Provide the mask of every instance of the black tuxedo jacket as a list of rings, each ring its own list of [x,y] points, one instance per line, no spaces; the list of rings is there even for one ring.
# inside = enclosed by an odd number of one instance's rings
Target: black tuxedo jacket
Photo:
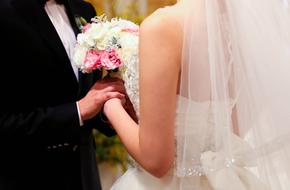
[[[76,101],[83,97],[96,80],[100,79],[100,73],[96,72],[92,74],[81,74],[78,82],[75,76],[69,59],[58,35],[39,0],[0,0],[0,42],[1,46],[0,55],[0,133],[0,190],[18,190],[23,189],[36,190],[96,190],[101,189],[96,165],[94,144],[92,129],[96,128],[107,135],[113,134],[109,127],[104,124],[98,116],[89,121],[85,122],[84,126],[80,127],[76,104]],[[74,20],[74,16],[80,16],[88,20],[96,14],[91,5],[80,0],[67,0],[66,7],[73,28],[76,34],[79,32]]]

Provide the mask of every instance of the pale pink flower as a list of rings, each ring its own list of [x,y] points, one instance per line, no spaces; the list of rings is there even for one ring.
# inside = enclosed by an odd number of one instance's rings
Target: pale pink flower
[[[83,27],[82,31],[83,33],[87,31],[90,27],[91,29],[91,25],[92,24],[88,23]]]
[[[112,50],[106,50],[102,52],[101,57],[101,63],[103,67],[107,70],[113,70],[117,68],[121,65],[121,61],[117,54],[116,50],[114,49],[110,49]]]
[[[84,63],[85,63],[84,66],[85,66],[84,70],[88,73],[94,70],[99,69],[102,67],[101,58],[101,54],[103,53],[95,50],[89,50],[86,54],[86,55]]]
[[[124,32],[133,33],[137,33],[138,32],[138,28],[125,28],[121,30]]]

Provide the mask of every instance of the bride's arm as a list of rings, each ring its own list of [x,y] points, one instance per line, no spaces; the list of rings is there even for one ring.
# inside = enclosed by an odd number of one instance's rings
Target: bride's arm
[[[182,38],[181,26],[175,21],[164,15],[157,15],[150,17],[143,22],[140,29],[140,125],[138,126],[128,115],[118,100],[113,100],[109,101],[105,104],[104,111],[117,132],[128,151],[142,167],[155,176],[160,177],[164,175],[170,168],[172,164],[175,151],[174,138],[175,108],[176,110],[176,95],[180,63]]]

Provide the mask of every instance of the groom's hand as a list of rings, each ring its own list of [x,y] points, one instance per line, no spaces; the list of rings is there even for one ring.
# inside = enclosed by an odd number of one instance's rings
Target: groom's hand
[[[114,98],[118,98],[122,99],[125,98],[125,90],[123,81],[119,79],[115,78],[106,78],[104,79],[96,82],[92,87],[85,97],[78,102],[81,118],[84,121],[92,118],[98,113],[101,111],[104,104],[107,100]]]

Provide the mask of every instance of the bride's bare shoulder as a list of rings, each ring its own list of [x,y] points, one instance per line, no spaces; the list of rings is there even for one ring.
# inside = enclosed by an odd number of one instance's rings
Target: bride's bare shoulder
[[[180,32],[181,26],[180,17],[177,13],[176,9],[172,6],[173,7],[167,7],[158,9],[145,19],[141,24],[140,28],[141,32],[145,30],[152,30],[156,32],[161,31],[159,32],[166,31],[166,33],[175,32]],[[174,28],[176,30],[171,30]]]

